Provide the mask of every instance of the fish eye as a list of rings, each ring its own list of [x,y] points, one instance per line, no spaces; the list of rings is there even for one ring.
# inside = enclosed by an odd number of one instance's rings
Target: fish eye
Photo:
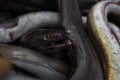
[[[45,35],[44,38],[44,40],[47,40],[51,37],[49,35]]]

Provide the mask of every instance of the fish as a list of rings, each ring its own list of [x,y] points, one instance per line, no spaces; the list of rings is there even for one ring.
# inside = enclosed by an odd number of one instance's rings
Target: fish
[[[18,59],[16,59],[12,62],[14,63],[16,67],[20,68],[26,71],[39,78],[45,79],[48,80],[68,80],[67,77],[62,74],[58,72],[52,68],[48,66],[42,65],[41,63],[37,63],[33,61],[24,60]]]
[[[120,43],[119,45],[120,32],[119,28],[120,24],[119,25],[120,20],[119,15],[120,17],[120,6],[116,3],[118,2],[108,1],[102,1],[93,6],[90,11],[88,16],[87,25],[87,30],[92,43],[93,43],[94,46],[98,56],[99,56],[99,57],[103,71],[104,79],[107,80],[120,80],[120,71],[119,73],[120,67]]]
[[[34,77],[33,77],[22,72],[18,70],[17,71],[13,70],[3,79],[6,80],[44,80],[46,79],[41,79]]]
[[[0,24],[0,43],[1,43],[3,44],[12,42],[19,38],[24,34],[30,31],[31,30],[39,28],[46,26],[50,25],[49,26],[57,25],[59,23],[58,20],[58,14],[56,12],[44,11],[42,12],[35,12],[23,15],[15,18],[6,22]]]
[[[77,0],[78,2],[81,13],[81,15],[86,16],[88,16],[88,14],[90,10],[93,6],[101,1],[109,1],[107,0]],[[110,1],[117,2],[119,5],[120,1],[118,0],[108,0]]]
[[[25,46],[38,51],[44,53],[52,55],[56,54],[65,49],[69,47],[70,46],[71,46],[70,40],[68,39],[67,38],[67,37],[64,32],[64,30],[54,29],[39,29],[35,30],[31,30],[33,31],[27,33],[23,36],[21,37],[20,41],[21,45],[22,43],[24,47]]]
[[[51,67],[57,71],[62,73],[66,75],[69,74],[69,68],[67,64],[59,60],[55,59],[51,57],[48,57],[38,52],[25,48],[16,46],[8,45],[0,44],[0,55],[4,56],[5,57],[6,57],[11,60],[11,64],[15,59],[15,58],[20,59],[25,59],[29,61],[35,61],[36,63],[40,63],[46,66],[50,66]]]
[[[116,25],[112,23],[109,23],[109,26],[111,31],[115,36],[115,37],[117,41],[119,45],[120,43],[120,28]]]
[[[59,3],[60,8],[59,15],[60,13],[60,18],[61,26],[63,26],[68,36],[72,43],[73,49],[73,53],[71,54],[73,59],[72,63],[74,64],[73,67],[74,72],[72,72],[70,79],[71,80],[103,80],[103,74],[101,66],[98,58],[93,46],[90,41],[88,37],[83,28],[84,28],[82,21],[82,17],[80,11],[79,12],[79,7],[76,0],[60,0],[60,5]]]

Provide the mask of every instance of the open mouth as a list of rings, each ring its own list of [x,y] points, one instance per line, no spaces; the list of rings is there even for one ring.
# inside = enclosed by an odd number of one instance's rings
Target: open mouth
[[[65,48],[70,46],[71,45],[71,41],[67,39],[64,39],[58,38],[47,42],[40,47],[39,49],[44,51],[48,50],[50,52],[54,52],[52,51],[58,50],[58,51],[62,49],[66,49]]]

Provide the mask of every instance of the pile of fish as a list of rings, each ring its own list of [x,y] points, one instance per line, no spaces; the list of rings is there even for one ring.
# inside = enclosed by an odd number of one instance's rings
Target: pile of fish
[[[1,8],[0,15],[0,80],[120,80],[120,30],[118,26],[120,26],[119,21],[120,23],[120,8],[119,4],[120,4],[119,0],[109,0],[111,1],[103,0],[51,0],[35,0],[0,0],[0,10]]]

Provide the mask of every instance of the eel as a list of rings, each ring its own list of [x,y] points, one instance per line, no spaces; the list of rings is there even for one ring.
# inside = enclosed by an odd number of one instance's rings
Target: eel
[[[76,0],[60,0],[60,5],[59,3],[60,9],[60,13],[61,17],[60,15],[61,26],[63,26],[65,30],[68,35],[68,36],[72,42],[73,48],[74,46],[74,50],[73,57],[76,59],[74,60],[72,59],[74,64],[73,69],[74,67],[74,71],[71,76],[70,80],[103,80],[103,76],[102,71],[98,58],[94,49],[83,28],[84,27],[82,21],[82,17],[80,13],[78,5]]]
[[[33,30],[30,32],[29,32],[23,36],[22,37],[20,40],[20,43],[24,46],[28,47],[28,48],[36,50],[43,53],[52,55],[56,54],[65,49],[69,47],[71,44],[69,40],[65,34],[64,31],[57,29],[36,29],[38,30]]]
[[[69,73],[69,68],[67,64],[59,60],[57,60],[53,58],[48,57],[32,50],[25,48],[14,46],[10,45],[6,45],[0,44],[0,55],[1,55],[11,60],[11,63],[13,63],[13,62],[16,58],[22,60],[20,59],[25,59],[29,61],[35,61],[36,63],[40,63],[44,65],[44,66],[48,66],[53,68],[53,69],[66,75]]]
[[[107,80],[120,80],[120,70],[119,72],[120,68],[120,42],[119,44],[120,38],[120,28],[119,30],[120,23],[119,25],[120,19],[120,6],[115,2],[107,1],[103,1],[101,2],[100,2],[91,8],[90,12],[89,13],[87,23],[87,30],[92,43],[93,43],[94,46],[96,50],[97,54],[99,57],[103,71],[104,79]]]
[[[13,70],[10,72],[9,73],[6,77],[5,75],[5,78],[2,80],[46,80],[44,79],[39,79],[35,77],[28,75],[18,70],[17,71]]]
[[[13,62],[14,65],[15,63],[15,66],[24,70],[39,78],[49,80],[69,80],[66,78],[68,77],[62,74],[63,73],[58,72],[52,68],[48,66],[43,65],[43,64],[32,61],[24,60],[26,59],[23,60],[19,59],[15,59]]]
[[[57,25],[59,23],[58,20],[58,14],[56,12],[44,11],[42,12],[35,12],[27,14],[17,17],[16,18],[6,22],[0,24],[0,43],[9,43],[14,41],[19,38],[24,34],[30,31],[31,30],[38,28],[40,28],[46,26],[50,26]]]

